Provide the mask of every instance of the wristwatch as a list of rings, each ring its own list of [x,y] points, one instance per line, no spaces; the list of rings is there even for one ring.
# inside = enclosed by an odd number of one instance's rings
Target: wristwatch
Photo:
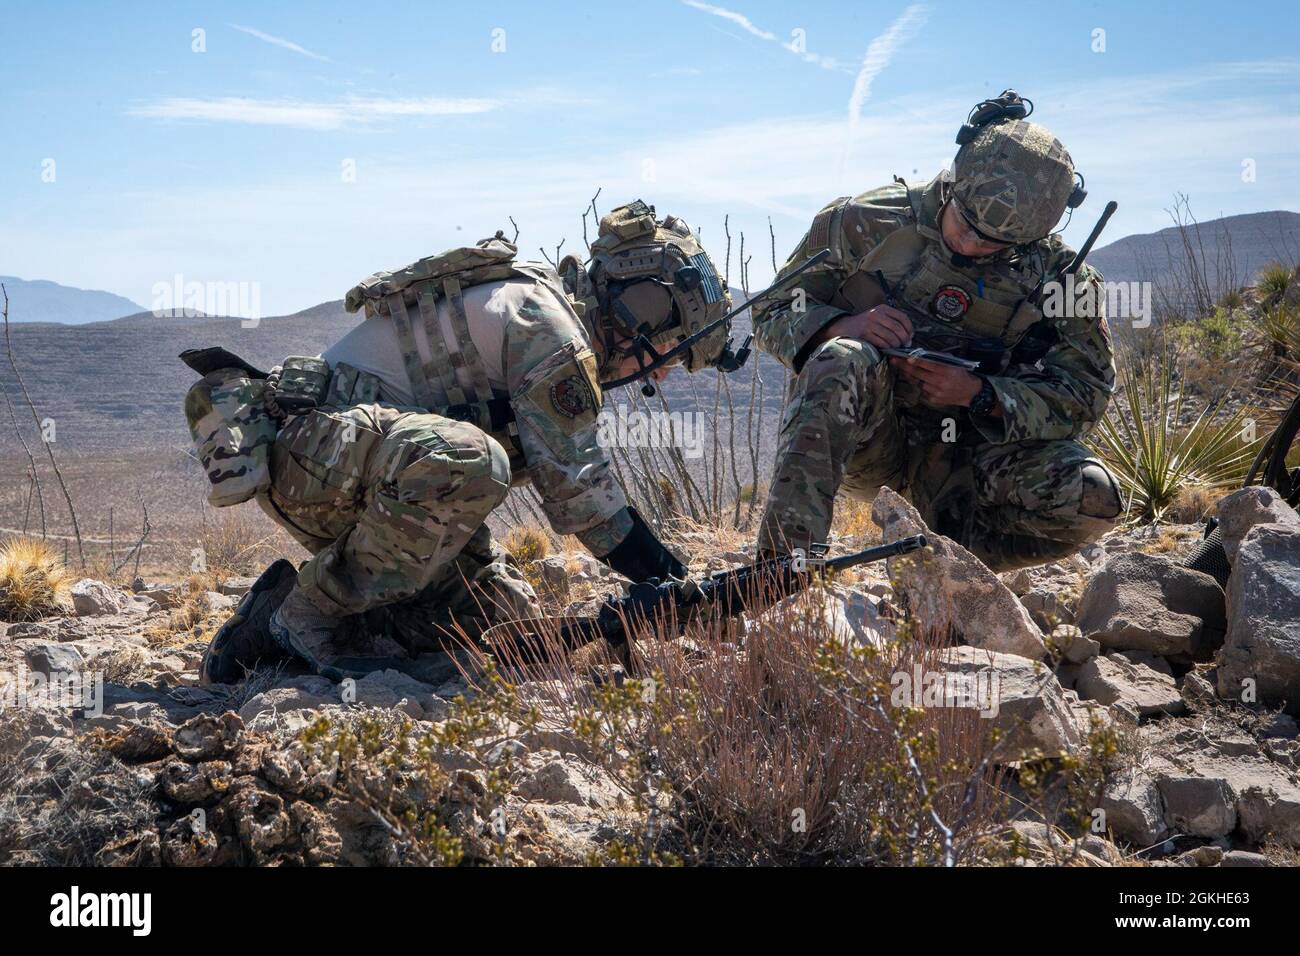
[[[997,404],[997,395],[988,377],[981,377],[981,387],[969,406],[969,410],[972,416],[981,417],[989,417]]]

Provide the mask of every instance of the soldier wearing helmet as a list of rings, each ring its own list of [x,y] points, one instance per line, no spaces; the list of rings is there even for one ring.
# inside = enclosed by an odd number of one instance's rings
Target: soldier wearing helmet
[[[500,237],[371,276],[349,292],[344,304],[367,318],[319,358],[327,381],[319,405],[283,420],[269,449],[267,486],[256,496],[266,511],[314,554],[295,575],[287,563],[271,569],[213,640],[202,667],[205,680],[232,681],[254,660],[288,652],[334,680],[393,665],[457,626],[473,634],[493,623],[538,614],[535,594],[483,523],[515,484],[532,483],[554,532],[574,535],[607,566],[635,581],[685,575],[686,569],[629,504],[597,439],[604,384],[630,378],[661,379],[677,361],[694,371],[716,364],[726,355],[729,297],[693,232],[678,218],[656,219],[653,207],[637,200],[604,216],[587,265],[569,256],[556,269],[515,260],[515,247]]]
[[[794,295],[755,309],[755,341],[797,374],[781,428],[777,461],[760,534],[760,550],[777,553],[826,540],[838,491],[870,500],[885,484],[907,496],[932,528],[958,541],[997,571],[1050,561],[1074,552],[1112,527],[1122,509],[1116,479],[1080,442],[1105,411],[1115,383],[1112,350],[1105,322],[1100,274],[1085,266],[1078,275],[1063,275],[1074,254],[1053,231],[1064,213],[1084,200],[1070,156],[1051,132],[1025,119],[1033,106],[1010,90],[977,106],[957,138],[961,145],[951,169],[920,186],[896,183],[824,207],[784,268],[787,272],[824,247],[832,254],[803,278]],[[966,366],[885,353],[919,348],[966,359]]]

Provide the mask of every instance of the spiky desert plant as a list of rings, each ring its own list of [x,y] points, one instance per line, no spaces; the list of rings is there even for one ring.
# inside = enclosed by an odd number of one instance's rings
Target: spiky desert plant
[[[1264,309],[1257,320],[1257,330],[1262,344],[1275,362],[1300,359],[1300,313],[1282,302],[1272,307]]]
[[[1118,396],[1088,441],[1118,477],[1126,491],[1128,518],[1143,522],[1158,522],[1183,490],[1196,485],[1212,488],[1230,487],[1243,479],[1259,442],[1250,433],[1251,410],[1246,406],[1226,407],[1226,403],[1209,402],[1189,424],[1184,426],[1184,397],[1178,360],[1166,350],[1147,363],[1121,350],[1118,364]]]
[[[58,612],[66,595],[71,578],[59,555],[45,540],[27,537],[16,537],[0,546],[0,620],[13,622],[35,620]]]
[[[1260,271],[1255,283],[1255,289],[1261,300],[1266,303],[1275,303],[1281,300],[1295,281],[1295,275],[1292,269],[1279,262],[1271,262]]]

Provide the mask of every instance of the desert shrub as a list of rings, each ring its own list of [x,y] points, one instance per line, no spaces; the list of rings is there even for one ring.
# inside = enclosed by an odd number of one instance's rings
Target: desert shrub
[[[551,636],[541,636],[550,646],[520,652],[504,642],[496,646],[503,673],[526,680],[527,693],[502,679],[500,683],[581,740],[580,757],[610,774],[645,822],[640,834],[612,843],[598,862],[722,864],[956,864],[975,861],[1000,804],[994,760],[997,737],[973,708],[896,706],[891,700],[891,677],[916,665],[929,670],[939,643],[909,638],[879,648],[852,646],[833,637],[825,624],[825,597],[821,591],[774,608],[745,628],[742,647],[735,624],[704,619],[690,624],[685,640],[669,640],[670,629],[658,622],[641,628],[631,666],[634,677],[621,680],[600,669],[571,670]]]
[[[517,703],[512,690],[489,672],[482,676],[493,690],[472,700],[456,698],[447,719],[426,730],[417,730],[413,722],[398,712],[375,710],[321,716],[299,736],[311,758],[337,767],[332,790],[380,822],[391,838],[396,854],[395,864],[449,866],[473,863],[509,864],[516,861],[504,811],[516,772],[512,750],[496,746],[528,730],[529,724],[510,723],[504,715]]]
[[[0,620],[15,622],[33,620],[60,612],[70,584],[71,577],[60,557],[46,541],[29,537],[15,537],[0,546]]]
[[[113,838],[152,827],[157,811],[152,797],[153,783],[86,739],[40,736],[42,730],[31,722],[40,719],[8,711],[0,728],[0,865],[92,866],[100,862],[99,853]]]
[[[1118,368],[1118,394],[1088,442],[1117,475],[1127,496],[1126,511],[1130,520],[1159,521],[1181,492],[1188,487],[1225,488],[1241,483],[1256,450],[1257,440],[1248,440],[1247,422],[1252,413],[1246,406],[1224,407],[1210,402],[1184,426],[1185,390],[1178,382],[1179,362],[1167,350],[1151,362],[1141,362],[1120,349]]]

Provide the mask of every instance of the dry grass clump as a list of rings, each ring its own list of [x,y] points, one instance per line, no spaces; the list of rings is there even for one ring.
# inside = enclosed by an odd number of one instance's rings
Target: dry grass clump
[[[841,496],[836,499],[831,531],[841,538],[855,538],[864,536],[868,539],[867,544],[881,540],[881,535],[872,518],[872,503],[858,498]]]
[[[46,541],[29,537],[15,537],[0,546],[0,620],[14,622],[35,620],[62,611],[72,578],[61,558]]]
[[[1230,488],[1220,486],[1190,485],[1179,489],[1165,513],[1165,518],[1171,522],[1181,524],[1199,524],[1212,515],[1221,499],[1231,492]]]

